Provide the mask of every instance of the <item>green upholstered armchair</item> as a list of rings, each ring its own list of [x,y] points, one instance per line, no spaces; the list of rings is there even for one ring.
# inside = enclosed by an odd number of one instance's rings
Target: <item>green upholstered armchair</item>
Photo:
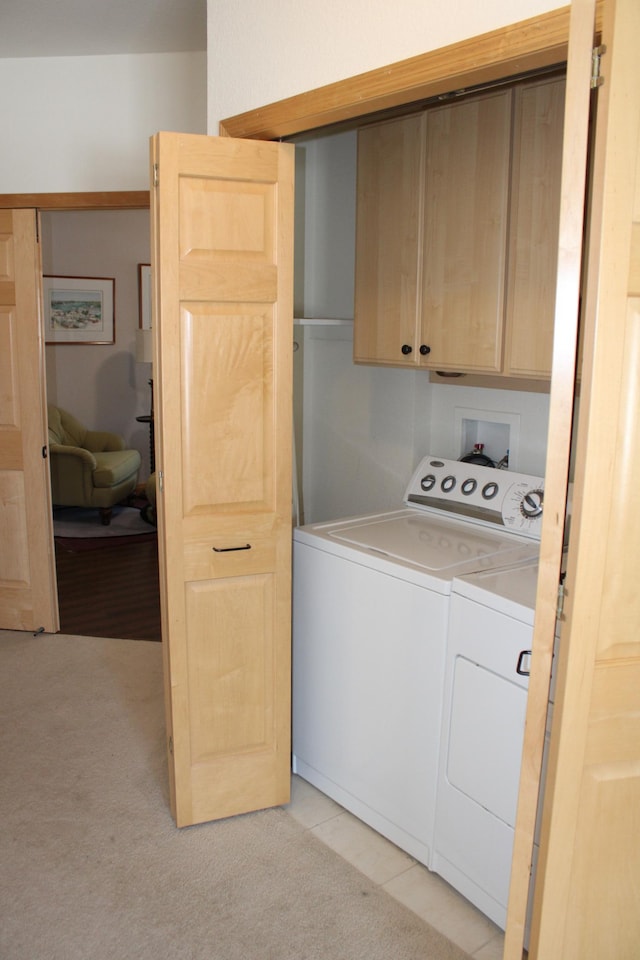
[[[124,439],[113,433],[89,430],[68,412],[52,405],[48,405],[49,455],[53,505],[94,507],[99,510],[102,523],[106,525],[110,523],[113,506],[120,502],[135,490],[141,459],[138,450],[124,449]]]

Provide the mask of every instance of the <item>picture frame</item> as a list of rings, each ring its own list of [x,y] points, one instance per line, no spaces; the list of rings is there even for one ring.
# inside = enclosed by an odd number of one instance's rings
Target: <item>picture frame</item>
[[[139,325],[140,329],[150,330],[152,325],[151,288],[151,268],[149,264],[138,263],[138,270],[139,313]]]
[[[43,300],[45,331],[45,344],[115,344],[115,278],[53,276],[43,276]]]

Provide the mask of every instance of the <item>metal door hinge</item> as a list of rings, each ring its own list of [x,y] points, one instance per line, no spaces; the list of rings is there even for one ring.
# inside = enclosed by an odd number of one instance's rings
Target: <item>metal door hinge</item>
[[[162,493],[163,491],[163,473],[162,471],[158,471],[158,487],[160,492]]]
[[[48,456],[48,445],[43,445],[42,450],[42,458],[47,460]]]
[[[601,75],[600,69],[601,65],[601,58],[606,52],[606,45],[600,45],[593,48],[592,53],[591,89],[594,89],[604,84],[604,79]]]
[[[157,187],[159,183],[159,177],[158,164],[154,162],[153,167],[153,187]]]
[[[169,736],[168,746],[170,754],[173,755],[173,740],[172,736]]]
[[[562,619],[563,611],[565,594],[564,579],[558,585],[557,599],[556,616],[557,619]]]

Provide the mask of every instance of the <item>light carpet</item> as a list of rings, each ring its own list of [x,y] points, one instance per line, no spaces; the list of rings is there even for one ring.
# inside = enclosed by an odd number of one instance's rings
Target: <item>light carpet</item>
[[[180,830],[170,818],[164,750],[161,649],[157,643],[0,632],[0,809],[3,825],[0,841],[0,958],[8,960],[272,960],[467,960],[465,954],[305,830],[283,807]]]
[[[139,508],[126,506],[115,506],[113,510],[111,521],[109,525],[102,525],[99,510],[71,507],[55,508],[53,518],[54,536],[61,538],[79,538],[118,537],[153,533],[156,528],[141,518]]]

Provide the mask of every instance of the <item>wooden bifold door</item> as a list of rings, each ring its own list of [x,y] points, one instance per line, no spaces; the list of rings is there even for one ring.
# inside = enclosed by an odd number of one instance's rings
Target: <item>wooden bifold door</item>
[[[168,750],[173,811],[179,826],[288,802],[290,785],[291,448],[292,425],[293,146],[179,134],[159,134],[152,140],[154,320],[160,577],[165,663]]]

